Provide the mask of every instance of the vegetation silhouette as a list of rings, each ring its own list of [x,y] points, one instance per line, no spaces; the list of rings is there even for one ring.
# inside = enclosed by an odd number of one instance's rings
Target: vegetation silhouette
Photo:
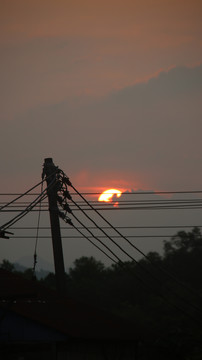
[[[162,350],[164,359],[198,360],[202,358],[202,273],[201,269],[202,251],[202,235],[199,228],[193,228],[190,232],[180,231],[172,239],[164,241],[164,251],[162,256],[155,252],[148,253],[146,258],[141,259],[136,263],[132,261],[124,262],[124,266],[120,262],[107,267],[101,262],[92,257],[82,257],[76,260],[66,275],[66,284],[68,291],[68,296],[75,299],[98,307],[120,316],[143,327],[148,330],[148,339],[150,354],[154,353],[155,359],[162,358]],[[55,288],[55,277],[54,273],[49,273],[45,278],[38,281],[48,287]],[[7,260],[3,260],[1,267],[10,271],[16,271],[14,265]],[[33,272],[28,268],[23,274],[26,278],[33,278]],[[147,355],[142,355],[143,360]]]

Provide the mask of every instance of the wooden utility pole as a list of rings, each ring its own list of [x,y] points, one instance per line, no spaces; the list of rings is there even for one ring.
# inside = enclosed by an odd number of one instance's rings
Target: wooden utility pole
[[[47,178],[47,186],[50,187],[47,191],[49,204],[49,211],[51,227],[52,240],[54,260],[55,269],[56,283],[57,290],[60,295],[65,295],[65,271],[63,255],[62,244],[59,219],[57,201],[57,185],[56,178],[57,168],[54,164],[52,158],[46,158],[44,162],[44,173]]]

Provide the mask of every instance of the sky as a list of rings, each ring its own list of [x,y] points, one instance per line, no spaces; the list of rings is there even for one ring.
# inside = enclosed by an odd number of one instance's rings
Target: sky
[[[34,185],[40,178],[44,158],[52,157],[55,163],[65,171],[80,191],[102,191],[112,187],[127,190],[201,190],[202,160],[201,144],[202,122],[202,27],[201,23],[202,5],[200,0],[145,0],[141,1],[131,0],[105,0],[101,2],[89,0],[57,0],[28,0],[0,0],[0,44],[1,50],[0,69],[1,173],[1,192],[22,192]]]

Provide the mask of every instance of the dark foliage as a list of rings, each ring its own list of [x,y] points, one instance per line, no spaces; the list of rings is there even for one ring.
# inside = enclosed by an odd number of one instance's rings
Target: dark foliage
[[[100,262],[91,257],[82,257],[76,260],[73,266],[66,275],[68,294],[71,297],[114,313],[138,324],[148,332],[147,345],[151,356],[157,359],[168,359],[197,360],[202,359],[202,275],[201,267],[202,251],[202,237],[199,229],[195,228],[189,232],[180,231],[169,241],[164,241],[164,253],[162,257],[156,252],[147,253],[147,259],[142,259],[137,263],[130,261],[123,264],[115,264],[107,268]],[[55,288],[55,275],[51,273],[41,282],[50,287]],[[14,271],[14,266],[5,259],[1,266],[10,271]],[[28,269],[23,275],[27,277],[32,275]],[[145,354],[144,359],[149,355]]]

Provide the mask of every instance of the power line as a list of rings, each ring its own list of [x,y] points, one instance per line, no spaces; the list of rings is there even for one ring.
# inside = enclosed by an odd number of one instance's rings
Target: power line
[[[82,227],[83,228],[88,231],[91,235],[92,236],[90,237],[95,239],[105,247],[118,261],[118,262],[115,260],[108,254],[102,249],[98,246],[92,241],[91,241],[89,236],[87,236],[76,227],[75,226],[75,225],[71,223],[76,230],[93,245],[108,257],[112,261],[117,264],[125,268],[124,265],[123,261],[105,244],[101,241],[99,237],[94,235],[91,230],[82,223],[75,214],[72,213],[72,211],[69,211],[72,215]],[[136,276],[141,283],[145,283],[144,282],[136,273]],[[68,193],[66,184],[65,183],[66,193]],[[133,260],[137,265],[138,263],[134,258]],[[74,203],[74,202],[70,196],[71,201]],[[78,208],[80,206],[75,203]],[[97,225],[96,223],[96,227],[97,229]],[[112,242],[114,242],[113,239]]]
[[[142,238],[170,238],[174,235],[127,235],[127,238],[137,238],[135,239]],[[36,236],[26,235],[28,236],[14,236],[16,235],[8,237],[11,239],[20,238],[36,238]],[[73,236],[62,236],[63,239],[79,239],[83,237],[81,236],[76,235],[78,236],[71,235]],[[110,238],[117,239],[123,239],[123,237],[114,235],[116,236],[111,235]],[[51,236],[41,235],[42,236],[38,236],[38,238],[51,238]],[[100,238],[106,239],[109,237],[105,236],[99,235],[96,237],[102,239]],[[85,229],[85,227],[82,228]],[[79,228],[76,229],[79,230]],[[94,237],[93,235],[92,237]],[[88,228],[89,230],[89,227]]]
[[[146,191],[128,192],[123,192],[122,195],[144,195],[149,195],[168,194],[201,194],[202,192],[202,190],[190,190],[188,191]],[[0,196],[17,196],[22,195],[22,193],[0,193]],[[100,195],[103,193],[101,192],[82,192],[79,194],[84,195]],[[31,193],[28,195],[35,196],[41,194],[39,193]],[[70,193],[70,195],[81,195],[74,193]]]
[[[66,196],[64,196],[65,202],[63,208],[65,208],[67,204],[66,200],[67,198],[71,200],[76,207],[94,224],[98,229],[102,231],[106,237],[126,255],[138,265],[145,270],[143,266],[126,251],[109,236],[103,229],[99,227],[95,221],[89,217],[81,207],[73,200],[71,196],[69,196],[69,193],[67,189],[67,184],[73,187],[69,180],[61,170],[63,177],[61,180],[62,186],[64,186],[64,191],[61,187],[60,191],[62,192],[63,190],[63,194],[66,194]],[[90,234],[101,243],[102,243],[102,245],[116,257],[119,262],[123,263],[117,255],[105,244],[101,241],[99,237],[95,236],[87,227],[85,227]],[[85,226],[85,225],[81,223],[79,219],[76,216],[77,221],[79,221],[80,225]],[[68,210],[75,218],[75,216],[70,209]],[[60,202],[62,206],[63,201],[64,200],[60,201]],[[68,207],[67,210],[69,207],[68,205]]]
[[[37,200],[33,201],[30,205],[19,214],[9,221],[0,227],[0,229],[7,229],[11,227],[11,226],[17,222],[28,213],[32,211],[33,207],[34,207],[43,199],[47,196],[46,194],[42,196],[37,198]]]
[[[145,191],[123,192],[122,195],[150,195],[167,194],[198,194],[202,193],[202,190],[190,190],[188,191]],[[82,192],[79,194],[84,195],[99,195],[103,193],[101,192]],[[72,195],[77,195],[74,193],[69,193]],[[113,195],[114,195],[114,193],[110,193]],[[110,194],[109,192],[108,194]]]
[[[101,230],[101,231],[105,236],[106,237],[113,242],[113,244],[119,248],[124,254],[128,256],[131,260],[136,261],[133,256],[132,256],[118,244],[112,239],[112,237],[107,234],[102,228],[98,226],[94,220],[90,218],[80,206],[76,204],[72,198],[72,201],[85,216],[100,230]]]
[[[78,191],[71,183],[70,181],[69,184],[72,187],[76,193],[82,197],[82,198],[99,216],[114,230],[124,239],[136,250],[146,259],[150,262],[153,267],[158,269],[158,270],[162,271],[173,280],[177,283],[183,287],[187,289],[188,288],[188,290],[194,292],[193,290],[188,287],[176,278],[176,277],[165,269],[153,263],[149,257],[142,251],[133,244],[122,234],[106,219],[96,210],[91,206],[88,202]],[[192,304],[190,304],[190,305],[196,307]],[[115,242],[116,246],[118,245]],[[199,296],[198,293],[197,296]]]
[[[2,228],[8,228],[14,224],[22,217],[27,213],[33,210],[33,207],[37,205],[41,201],[45,199],[46,195],[45,193],[42,197],[40,193],[37,199],[32,202],[27,208],[8,223],[4,224]],[[117,246],[128,256],[134,261],[138,264],[139,264],[136,260],[121,247],[113,241],[112,237],[111,237],[100,227],[94,222],[94,225],[95,223],[97,229],[101,230],[105,235],[108,238]],[[181,192],[147,192],[148,195],[149,194],[160,194],[189,193],[200,193],[197,191],[185,192],[179,191]],[[84,212],[89,209],[82,209],[82,207],[77,205],[73,200],[74,205],[81,211],[90,219],[93,223],[93,220]],[[115,227],[114,227],[98,212],[96,208],[94,208],[90,205],[91,209],[95,211],[109,224],[111,228],[117,231]],[[103,243],[102,244],[118,259],[116,260],[121,261],[114,252]],[[125,238],[122,234],[118,232],[120,237],[127,240],[128,241],[130,245],[134,247],[130,241]],[[134,248],[139,252],[145,257],[147,258],[147,256],[136,247]],[[71,185],[77,194],[73,194],[81,196],[81,194]],[[89,231],[89,229],[82,224],[82,227]],[[92,234],[93,237],[99,239],[99,242],[100,241],[99,237],[95,237],[95,236],[96,235]],[[130,193],[131,195],[134,194],[141,194],[140,192],[136,193]],[[88,205],[89,207],[89,202],[87,202],[83,197],[83,199]],[[197,206],[199,204],[193,204],[193,206]],[[146,192],[141,193],[145,195],[146,193]],[[10,203],[10,204],[14,202],[14,200]],[[137,205],[135,208],[138,209]],[[176,307],[173,303],[172,305]],[[166,299],[163,296],[164,300]],[[177,206],[181,206],[183,205],[179,205]],[[115,208],[113,207],[113,209],[117,209]],[[152,209],[151,207],[148,209]],[[99,205],[98,208],[100,209]],[[202,191],[199,192],[202,193]],[[129,208],[132,209],[132,207]],[[83,233],[82,236],[84,236]]]
[[[88,231],[91,234],[91,238],[93,238],[97,240],[99,242],[107,249],[111,252],[112,256],[113,254],[117,260],[121,261],[113,251],[107,246],[96,236],[77,218],[74,214],[72,214],[77,221],[78,222],[82,225],[84,229]],[[118,262],[114,259],[102,249],[98,246],[92,241],[91,241],[89,236],[87,236],[82,232],[74,225],[73,226],[82,236],[82,237],[86,238],[89,242],[103,253],[112,261],[116,263]]]
[[[103,201],[95,200],[88,200],[89,203],[99,205],[103,205],[104,203],[107,205],[109,205],[117,202],[121,204],[122,202],[124,205],[131,204],[140,204],[144,203],[145,204],[149,204],[176,203],[202,202],[202,198],[197,198],[189,199],[185,198],[181,199],[180,198],[178,199],[162,199],[154,200],[150,199],[128,200],[124,200],[118,199],[107,201],[101,200]],[[16,204],[24,205],[30,202],[26,201],[19,201],[15,199],[12,202],[8,203],[8,205],[15,201],[18,203]],[[78,200],[77,203],[81,205],[86,203],[82,200]],[[3,201],[1,201],[0,204],[7,204],[7,202]],[[39,194],[35,194],[35,196],[40,195],[40,192]],[[26,194],[21,195],[24,196],[26,196]],[[29,193],[28,197],[30,195]],[[48,202],[45,203],[48,204]]]
[[[130,242],[125,236],[121,234],[117,228],[116,228],[101,214],[90,204],[89,203],[78,191],[70,182],[70,185],[77,194],[85,201],[87,205],[99,215],[112,229],[117,232],[118,235],[124,239],[136,250],[143,256],[148,260],[151,262],[151,261],[145,253],[140,250],[135,246],[131,243]]]
[[[193,317],[183,309],[178,306],[177,306],[174,304],[168,299],[163,295],[157,291],[158,296],[159,296],[171,306],[174,307],[182,312],[186,315],[191,316],[192,320],[193,318]],[[106,255],[109,259],[110,258],[113,262],[118,263],[115,261],[107,254],[89,239],[90,238],[94,238],[100,241],[100,237],[98,237],[94,235],[90,232],[93,235],[88,237],[86,235],[82,233],[83,236]],[[147,289],[149,285],[150,289],[150,290],[154,291],[152,284],[149,281],[149,284],[135,273],[135,276],[146,288]],[[101,242],[119,261],[118,265],[122,266],[125,270],[124,262],[107,246]],[[142,266],[138,261],[133,258],[133,260],[139,267],[147,272],[148,272],[147,269]],[[200,309],[191,303],[192,304],[188,303],[190,305],[195,309],[199,310],[200,312]],[[72,214],[77,220],[81,225],[81,223],[77,217],[76,218],[74,214]],[[187,305],[187,303],[185,299],[180,297],[182,301],[183,300]],[[153,278],[159,282],[159,279],[158,279],[152,275]],[[89,231],[89,228],[85,227],[86,230]],[[176,294],[174,294],[178,296],[180,295]],[[128,269],[126,269],[127,271],[128,273]],[[149,274],[151,275],[150,271]],[[132,275],[134,276],[133,272]],[[195,319],[194,319],[195,321],[197,320]]]
[[[97,237],[84,225],[82,223],[74,214],[72,214],[77,221],[82,225],[83,225],[86,230],[93,235],[91,236],[100,242],[100,243],[112,253],[119,262],[113,259],[104,251],[94,243],[84,234],[79,231],[86,239],[103,253],[110,259],[115,263],[122,267],[122,268],[128,272],[128,269],[125,268],[125,265],[123,261],[107,246]],[[187,315],[187,314],[187,312],[177,306],[164,297],[162,294],[157,291],[158,295],[159,296],[171,306],[176,308]],[[136,277],[144,287],[148,288],[149,285],[150,289],[151,290],[153,291],[153,288],[149,282],[149,284],[139,276],[138,277],[137,273],[132,273],[132,275]],[[143,268],[134,258],[133,260],[134,262],[142,268]],[[78,230],[74,225],[73,224],[74,228],[75,228]],[[189,314],[188,314],[189,317],[191,315]]]
[[[42,179],[42,181],[41,181],[35,185],[25,192],[21,194],[12,194],[15,195],[19,195],[19,196],[6,204],[0,208],[0,211],[4,208],[8,206],[17,201],[24,196],[29,194],[30,195],[29,193],[37,187],[42,184],[43,184],[43,182],[47,179]],[[53,174],[49,175],[49,176],[53,176],[51,175]],[[2,195],[1,193],[0,195]],[[12,195],[11,193],[10,195]],[[40,195],[39,193],[38,195]]]
[[[190,228],[190,229],[195,227],[200,228],[202,228],[202,225],[170,225],[166,226],[116,226],[117,229],[177,229]],[[36,228],[37,227],[32,227],[26,226],[24,227],[12,227],[9,229],[16,230],[24,230],[28,229],[31,230],[35,230]],[[40,227],[41,230],[46,230],[51,229],[49,225],[48,227]],[[111,227],[107,226],[103,226],[100,228],[105,229],[111,229]],[[61,229],[70,230],[72,229],[70,228],[61,226]],[[93,226],[88,226],[89,229],[97,229],[97,227]],[[84,227],[78,227],[78,229],[84,229]]]
[[[143,267],[141,263],[139,263],[119,245],[102,229],[97,225],[95,221],[86,214],[83,208],[80,207],[72,198],[69,193],[67,189],[67,185],[71,186],[77,194],[79,194],[84,201],[99,215],[106,221],[108,225],[110,225],[113,229],[117,231],[118,234],[124,239],[140,253],[146,258],[150,260],[144,253],[135,246],[108,222],[99,212],[94,209],[92,205],[90,205],[86,199],[77,191],[63,172],[61,171],[62,176],[61,177],[61,187],[60,192],[63,193],[64,198],[59,197],[58,200],[63,209],[67,212],[72,213],[72,212],[67,203],[67,198],[72,201],[74,205],[76,205],[87,218],[100,230],[124,253],[134,261],[143,269],[148,272],[148,269]],[[189,303],[182,298],[183,301],[191,306],[195,309],[199,310],[201,313],[200,309],[191,303]],[[158,280],[154,275],[149,272],[149,273],[155,280],[159,282],[159,278]],[[153,266],[155,267],[153,263],[153,262],[150,261]],[[177,294],[174,294],[179,297],[181,297]],[[176,307],[175,304],[171,304],[175,307]],[[181,311],[185,312],[182,308]],[[191,315],[186,313],[186,314],[190,316]],[[65,214],[63,218],[65,218]],[[165,299],[163,295],[164,301]],[[161,296],[162,298],[162,293]]]
[[[202,198],[198,199],[175,199],[166,200],[162,199],[157,201],[158,200],[148,200],[150,199],[145,200],[141,199],[141,200],[117,200],[105,201],[89,200],[87,201],[95,206],[104,206],[102,205],[110,206],[114,205],[125,206],[142,206],[161,205],[159,206],[166,205],[171,205],[169,204],[176,205],[201,204],[202,202]],[[13,207],[17,205],[20,206],[23,206],[29,203],[31,201],[27,201],[19,202],[21,201],[16,201],[14,205],[11,206]],[[81,200],[82,201],[77,200],[77,204],[81,205],[85,206],[85,202]],[[8,206],[12,203],[8,203],[5,201],[1,201],[0,204]],[[48,205],[47,201],[43,204]],[[41,194],[38,194],[34,196],[38,196]],[[14,202],[15,200],[11,201]]]
[[[148,207],[150,206],[144,207],[117,207],[109,207],[105,205],[104,207],[95,207],[92,209],[87,208],[89,207],[82,207],[84,211],[93,211],[97,210],[102,211],[112,211],[135,210],[141,210],[145,211],[154,210],[201,210],[202,208],[202,203],[201,205],[197,205],[177,206],[162,206]],[[9,213],[10,212],[19,212],[22,210],[18,207],[16,210],[12,209],[6,210],[2,210],[1,212]],[[48,207],[44,207],[41,211],[46,212],[48,211]],[[80,209],[76,209],[75,207],[74,211],[78,211]],[[36,211],[38,210],[32,209],[30,211]]]
[[[153,200],[149,199],[129,200],[123,200],[119,199],[118,201],[103,202],[91,200],[88,201],[89,204],[95,204],[94,209],[97,210],[159,210],[171,210],[175,209],[184,210],[197,210],[202,208],[202,199],[184,199],[163,199]],[[30,196],[30,191],[38,185],[38,184],[26,192],[8,203],[2,202],[3,206],[1,208],[2,211],[7,212],[20,212],[22,207],[29,202],[19,202],[18,200],[23,196]],[[91,209],[85,207],[85,202],[83,201],[76,202],[86,211],[93,210]],[[42,210],[44,211],[48,211],[48,203],[43,201]],[[135,195],[140,193],[134,193],[123,193],[123,195]],[[3,210],[4,208],[10,206],[8,210]],[[182,192],[174,192],[177,193],[184,193],[186,192],[180,191]],[[194,193],[192,191],[186,193]],[[147,192],[141,193],[141,194],[145,194]],[[35,208],[31,210],[36,211]],[[152,194],[155,195],[154,191]],[[15,202],[14,206],[12,204]],[[77,208],[74,210],[78,210]]]
[[[28,213],[41,201],[47,197],[47,195],[46,193],[49,187],[51,187],[55,184],[54,183],[53,181],[41,194],[26,207],[21,213],[17,215],[12,219],[0,227],[0,231],[1,229],[5,230],[7,229],[17,222]]]

